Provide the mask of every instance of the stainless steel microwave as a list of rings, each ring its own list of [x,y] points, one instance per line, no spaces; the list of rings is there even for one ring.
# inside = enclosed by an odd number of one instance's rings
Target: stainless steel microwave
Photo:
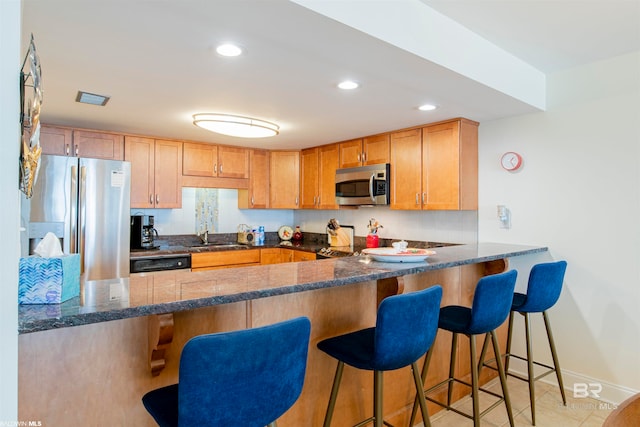
[[[336,172],[336,181],[335,186],[337,205],[355,206],[388,205],[390,202],[390,164],[381,164],[350,168],[338,169]]]

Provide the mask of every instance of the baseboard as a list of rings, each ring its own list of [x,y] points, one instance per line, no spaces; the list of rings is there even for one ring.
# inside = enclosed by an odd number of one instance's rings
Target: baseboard
[[[578,398],[587,397],[615,405],[615,407],[628,398],[640,392],[640,391],[608,382],[564,369],[561,369],[564,387],[567,392],[567,397],[571,397]],[[526,377],[527,367],[525,362],[511,357],[509,369],[510,371]],[[540,381],[551,385],[558,386],[555,374],[552,373],[540,379]]]

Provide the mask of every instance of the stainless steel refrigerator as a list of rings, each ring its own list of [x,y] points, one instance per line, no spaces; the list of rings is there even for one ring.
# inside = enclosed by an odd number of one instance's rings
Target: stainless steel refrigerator
[[[36,246],[48,232],[53,232],[60,240],[64,254],[79,253],[81,262],[81,281],[121,278],[129,276],[130,221],[130,162],[45,155],[41,157],[39,174],[30,199],[22,198],[22,219],[26,235],[23,241],[23,255],[32,253]]]

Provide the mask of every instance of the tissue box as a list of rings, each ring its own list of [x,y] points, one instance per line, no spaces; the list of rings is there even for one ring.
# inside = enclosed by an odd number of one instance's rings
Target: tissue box
[[[78,253],[65,256],[48,258],[40,257],[33,257],[21,258],[19,264],[19,290],[18,294],[19,304],[57,304],[80,295],[80,258]]]

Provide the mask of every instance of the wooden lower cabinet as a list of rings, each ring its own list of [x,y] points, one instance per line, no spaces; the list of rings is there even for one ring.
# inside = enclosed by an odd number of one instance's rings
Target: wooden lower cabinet
[[[199,253],[195,253],[191,255],[191,271],[200,271],[224,268],[241,267],[260,264],[260,249],[241,249],[243,250],[222,251]]]

